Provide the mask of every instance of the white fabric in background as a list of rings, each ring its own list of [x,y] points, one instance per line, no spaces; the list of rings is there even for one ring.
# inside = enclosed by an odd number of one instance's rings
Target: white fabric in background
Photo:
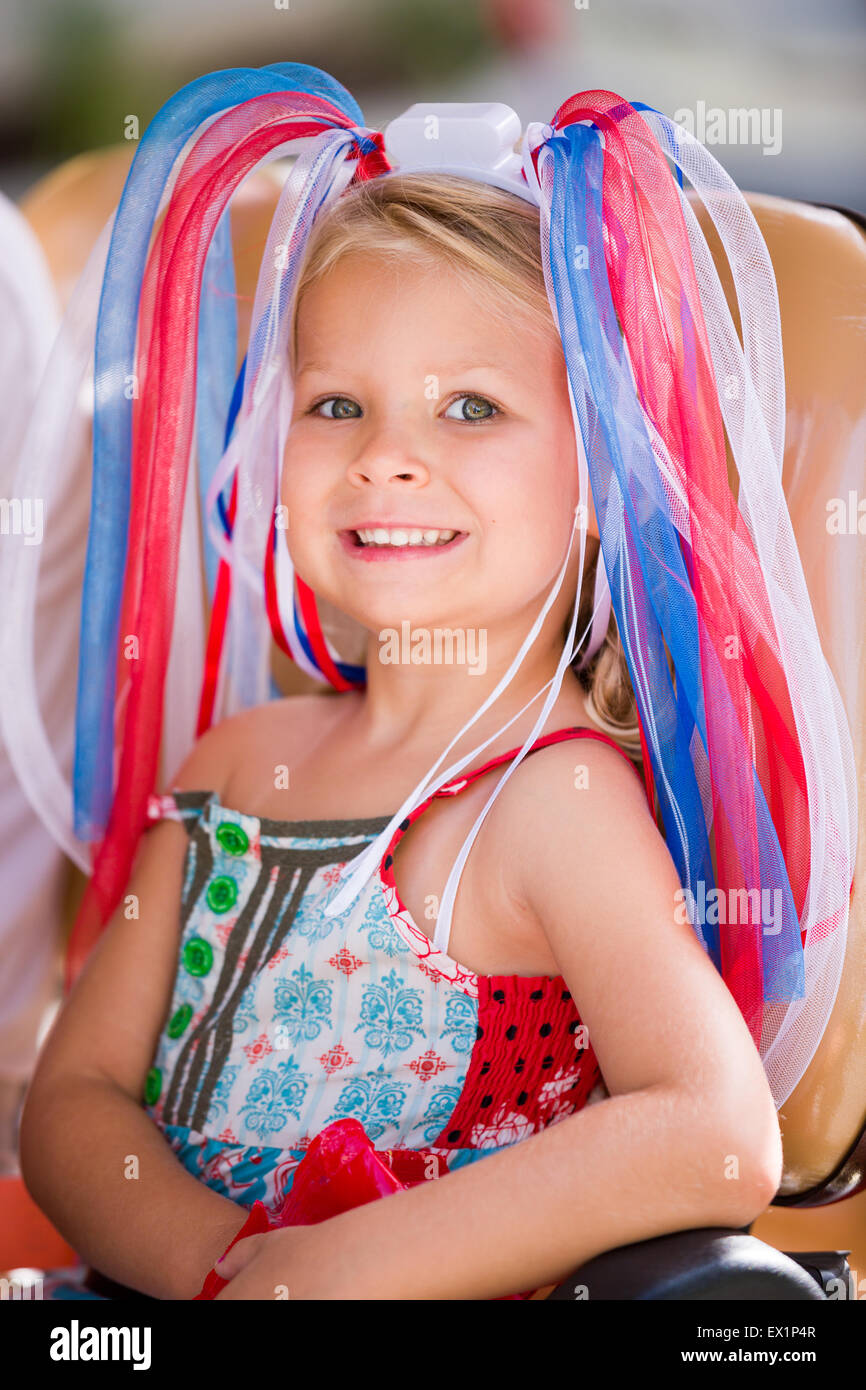
[[[24,1082],[33,1070],[41,1019],[62,984],[59,934],[66,860],[19,786],[0,735],[0,1082]],[[34,232],[14,204],[0,195],[0,498],[15,499],[20,450],[34,397],[59,325],[59,310],[49,270]],[[61,499],[49,518],[43,507],[43,536],[38,600],[36,668],[41,709],[53,744],[69,775],[71,769],[80,595],[86,539],[89,479],[78,477],[71,496]],[[0,545],[21,544],[21,537],[8,534],[11,519],[0,532]],[[5,618],[0,600],[0,624]]]

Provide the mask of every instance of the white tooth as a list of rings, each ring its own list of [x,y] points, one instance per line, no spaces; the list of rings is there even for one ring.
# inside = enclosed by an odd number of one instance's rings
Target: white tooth
[[[453,530],[441,530],[431,528],[424,530],[414,528],[410,530],[399,529],[389,530],[385,528],[367,528],[356,532],[362,544],[379,546],[389,544],[400,547],[408,545],[445,545],[459,533]]]

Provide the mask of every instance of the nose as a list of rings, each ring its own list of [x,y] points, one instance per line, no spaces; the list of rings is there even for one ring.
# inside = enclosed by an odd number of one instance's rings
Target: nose
[[[381,487],[397,484],[422,486],[429,481],[430,474],[428,466],[414,452],[409,442],[401,432],[381,430],[369,439],[348,466],[347,476],[354,485],[360,487],[371,484]]]

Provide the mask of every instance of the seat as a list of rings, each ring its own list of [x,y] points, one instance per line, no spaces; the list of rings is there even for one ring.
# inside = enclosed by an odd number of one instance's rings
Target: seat
[[[866,617],[853,596],[866,593],[866,550],[855,534],[830,537],[826,525],[826,499],[845,498],[863,484],[863,441],[866,430],[866,395],[863,391],[866,313],[866,223],[858,213],[759,194],[746,194],[771,254],[779,289],[787,390],[787,420],[783,483],[820,635],[849,717],[857,765],[860,814],[858,865],[863,861],[866,794]],[[826,1032],[810,1066],[779,1114],[784,1150],[784,1174],[772,1207],[820,1207],[866,1190],[866,1012],[866,888],[858,870],[851,899],[848,943],[841,985]],[[784,1253],[742,1229],[709,1228],[676,1232],[597,1254],[557,1286],[535,1296],[556,1299],[776,1299],[796,1301],[827,1299],[849,1275],[845,1250]],[[81,261],[119,195],[130,153],[122,147],[75,159],[33,189],[22,206],[56,263],[58,276],[70,275],[68,238],[59,231],[62,217],[89,221],[79,243]],[[255,275],[278,192],[273,179],[248,180],[232,207],[239,291],[248,321]],[[738,322],[732,283],[717,235],[697,198],[692,201],[715,258],[734,318]],[[39,1265],[36,1230],[28,1238],[25,1221],[14,1248],[0,1250],[0,1265]],[[275,651],[274,674],[285,695],[321,688]],[[103,1280],[112,1297],[142,1297]],[[858,534],[866,536],[866,498]],[[834,607],[838,595],[851,595],[851,602]]]

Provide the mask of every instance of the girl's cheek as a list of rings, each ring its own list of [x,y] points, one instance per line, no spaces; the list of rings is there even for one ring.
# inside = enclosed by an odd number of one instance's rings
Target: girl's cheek
[[[284,461],[280,484],[280,500],[286,506],[302,504],[305,491],[309,490],[309,475],[306,480],[306,489],[304,474],[297,461],[289,459]]]

